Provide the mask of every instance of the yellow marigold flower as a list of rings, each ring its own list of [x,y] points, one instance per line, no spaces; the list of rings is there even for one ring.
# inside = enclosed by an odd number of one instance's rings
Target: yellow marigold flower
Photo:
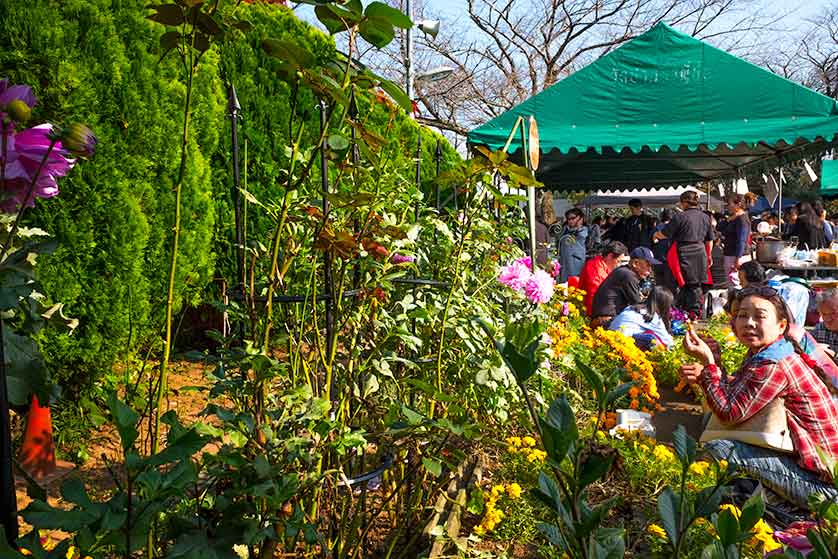
[[[604,441],[608,438],[605,432],[601,430],[598,430],[595,435],[598,441]]]
[[[533,449],[527,457],[528,462],[543,462],[546,458],[547,455],[546,452],[537,449]]]
[[[516,446],[520,446],[522,441],[519,437],[516,436],[506,437],[506,441],[508,445]]]
[[[522,494],[522,490],[521,486],[517,483],[514,482],[507,486],[507,494],[510,498],[515,499],[519,498]]]
[[[723,459],[719,461],[719,467],[721,471],[726,471],[728,468],[728,461]]]
[[[706,462],[696,462],[691,464],[689,468],[689,472],[699,476],[703,476],[708,470],[710,464]]]
[[[654,457],[658,460],[667,462],[675,460],[675,457],[672,451],[667,447],[663,445],[656,445],[653,452]]]
[[[518,452],[518,448],[514,446],[511,445],[507,447],[507,452],[511,454],[514,454]]]
[[[473,529],[473,533],[477,534],[478,535],[484,535],[485,533],[485,529],[482,525],[478,525]]]
[[[650,524],[647,528],[647,532],[652,535],[659,538],[666,538],[666,533],[664,529],[660,526],[656,524]]]
[[[534,438],[530,436],[526,436],[522,438],[522,444],[526,446],[531,447],[535,446],[536,442]]]
[[[741,512],[738,507],[732,504],[724,504],[720,506],[720,510],[728,510],[732,513],[735,518],[739,519],[741,514]]]

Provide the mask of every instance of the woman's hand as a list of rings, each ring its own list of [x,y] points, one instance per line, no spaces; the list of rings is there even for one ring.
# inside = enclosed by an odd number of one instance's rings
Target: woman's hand
[[[681,366],[679,372],[681,380],[687,384],[696,384],[704,368],[704,366],[699,363],[689,363]]]
[[[705,366],[715,363],[713,354],[709,347],[695,332],[691,324],[689,325],[685,336],[683,342],[686,353],[699,360],[702,365]]]

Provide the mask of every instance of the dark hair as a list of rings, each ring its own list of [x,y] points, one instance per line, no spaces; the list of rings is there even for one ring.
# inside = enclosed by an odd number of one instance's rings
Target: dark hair
[[[565,212],[565,218],[566,220],[573,216],[573,217],[577,217],[584,218],[584,213],[578,208],[571,208]]]
[[[603,220],[604,219],[600,216],[596,216],[592,221],[592,224],[597,225],[601,224]]]
[[[803,219],[804,222],[808,222],[812,227],[819,228],[823,227],[820,221],[820,216],[809,202],[798,202],[798,212],[799,218]]]
[[[751,260],[742,264],[739,269],[743,273],[748,284],[762,284],[765,280],[765,270],[761,264],[755,260]]]
[[[671,333],[671,322],[670,313],[674,297],[672,293],[668,288],[660,286],[656,286],[651,291],[645,302],[634,306],[635,310],[643,315],[646,322],[653,320],[655,315],[659,315],[667,331]]]
[[[643,204],[641,199],[637,198],[634,198],[629,200],[628,205],[630,207],[643,207]]]
[[[834,386],[829,378],[820,366],[809,357],[801,347],[798,341],[789,334],[790,325],[793,321],[793,316],[788,306],[778,292],[774,288],[763,285],[753,287],[749,287],[742,290],[737,294],[737,298],[740,302],[749,297],[757,297],[762,298],[768,301],[774,306],[777,317],[781,320],[784,319],[788,322],[783,333],[784,339],[792,345],[796,353],[803,359],[807,366],[813,370],[823,383],[831,394],[838,395],[838,389]]]
[[[699,196],[696,191],[688,190],[689,191],[682,192],[679,198],[681,202],[691,207],[699,207]]]
[[[663,209],[660,214],[660,221],[663,222],[667,222],[671,220],[673,215],[673,211],[667,208],[668,209]]]
[[[603,248],[601,254],[602,256],[606,256],[610,254],[613,254],[618,256],[622,256],[628,253],[628,249],[622,242],[618,241],[609,241]]]
[[[726,202],[733,204],[741,208],[745,207],[744,206],[744,200],[743,196],[737,193],[729,193],[725,198]]]

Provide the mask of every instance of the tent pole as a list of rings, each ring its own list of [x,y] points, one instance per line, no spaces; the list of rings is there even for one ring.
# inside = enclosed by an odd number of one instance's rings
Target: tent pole
[[[782,165],[779,169],[779,187],[778,202],[779,200],[778,209],[778,221],[780,225],[780,233],[782,236],[782,228],[783,220],[782,222],[783,208],[783,203],[782,205],[783,197],[783,190],[784,176],[783,169]]]
[[[527,202],[528,210],[529,242],[531,265],[531,271],[535,273],[537,256],[536,249],[536,226],[535,222],[536,216],[535,205],[536,207],[535,190],[535,186],[528,186],[527,189],[528,198]],[[522,147],[522,154],[525,166],[531,173],[532,171],[528,150],[526,125],[523,121],[523,117],[519,117]]]

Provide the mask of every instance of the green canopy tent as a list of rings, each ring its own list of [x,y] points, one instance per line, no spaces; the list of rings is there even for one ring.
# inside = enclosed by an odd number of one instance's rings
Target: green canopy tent
[[[535,174],[550,190],[559,191],[670,186],[761,175],[783,165],[827,151],[835,145],[838,128],[838,107],[836,101],[660,23],[640,36],[469,133],[469,146],[483,145],[493,150],[505,148],[527,163],[522,147],[525,134],[511,134],[519,123],[524,127],[531,117],[537,122],[540,139],[540,163]],[[534,250],[534,194],[529,192],[530,247]]]
[[[829,196],[838,196],[838,160],[823,160],[822,162],[820,182],[821,184],[820,191],[822,195]]]
[[[537,177],[554,191],[682,185],[749,175],[756,177],[767,170],[825,151],[834,145],[838,131],[838,105],[835,100],[772,73],[661,23],[642,35],[469,133],[468,143],[501,150],[518,118],[535,117],[539,129],[541,154]],[[513,136],[508,150],[521,154],[521,138]]]

